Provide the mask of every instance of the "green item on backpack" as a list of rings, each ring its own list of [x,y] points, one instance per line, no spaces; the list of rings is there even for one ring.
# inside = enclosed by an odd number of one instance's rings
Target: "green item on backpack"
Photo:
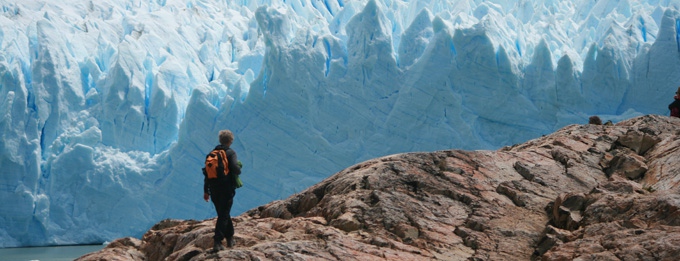
[[[240,175],[234,175],[236,176],[235,180],[235,184],[236,188],[239,188],[243,186],[243,183],[240,178]]]
[[[243,183],[240,178],[240,175],[235,175],[235,184],[236,188],[239,188],[243,186]],[[242,162],[239,160],[237,163],[237,165],[240,167],[238,168],[242,168]]]

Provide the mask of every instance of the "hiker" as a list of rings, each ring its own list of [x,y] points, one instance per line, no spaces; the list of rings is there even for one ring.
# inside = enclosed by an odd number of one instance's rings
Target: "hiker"
[[[234,227],[230,215],[236,188],[236,178],[241,172],[241,168],[238,164],[236,152],[230,148],[234,138],[233,133],[229,130],[221,130],[218,135],[220,145],[217,145],[213,151],[206,156],[206,168],[203,169],[204,179],[204,193],[203,197],[206,202],[211,198],[217,213],[217,219],[214,232],[214,243],[213,250],[218,251],[223,250],[222,240],[225,239],[228,247],[233,247],[235,243],[233,238],[234,232]],[[212,170],[209,166],[209,159],[219,159],[219,164],[213,164]],[[226,168],[222,166],[226,155]],[[218,163],[218,160],[213,161]]]
[[[680,88],[679,86],[675,93],[674,100],[668,107],[670,111],[670,116],[673,117],[680,117]]]

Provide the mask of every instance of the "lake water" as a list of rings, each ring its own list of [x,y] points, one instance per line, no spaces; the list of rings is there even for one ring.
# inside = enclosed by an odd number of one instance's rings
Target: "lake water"
[[[85,254],[103,249],[105,245],[81,245],[77,246],[65,246],[43,247],[15,248],[0,248],[0,261],[71,261]]]

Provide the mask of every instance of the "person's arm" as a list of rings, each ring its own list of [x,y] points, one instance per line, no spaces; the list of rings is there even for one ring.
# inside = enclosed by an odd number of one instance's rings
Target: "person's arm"
[[[238,162],[237,155],[235,151],[231,149],[227,149],[227,158],[228,162],[229,174],[241,175],[241,169],[238,164]]]
[[[668,108],[670,111],[670,116],[676,117],[680,117],[680,100],[676,99],[677,95],[673,98],[675,99],[670,105],[669,103]]]
[[[207,177],[205,170],[205,168],[203,168],[204,182],[203,190],[204,190],[203,198],[206,202],[209,200],[210,194]]]

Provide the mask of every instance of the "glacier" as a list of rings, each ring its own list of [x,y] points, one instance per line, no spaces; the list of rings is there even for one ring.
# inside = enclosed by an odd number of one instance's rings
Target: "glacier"
[[[494,149],[527,141],[571,124],[584,124],[592,114],[613,122],[644,114],[668,114],[667,107],[680,81],[680,0],[576,0],[461,0],[355,0],[199,0],[31,1],[0,0],[0,178],[0,247],[34,246],[99,243],[126,236],[138,237],[153,224],[165,218],[202,219],[215,216],[211,203],[203,202],[201,166],[205,155],[217,142],[217,131],[230,128],[236,135],[233,147],[244,165],[242,179],[246,185],[237,191],[232,215],[292,195],[342,169],[371,158],[403,152],[454,149]]]

